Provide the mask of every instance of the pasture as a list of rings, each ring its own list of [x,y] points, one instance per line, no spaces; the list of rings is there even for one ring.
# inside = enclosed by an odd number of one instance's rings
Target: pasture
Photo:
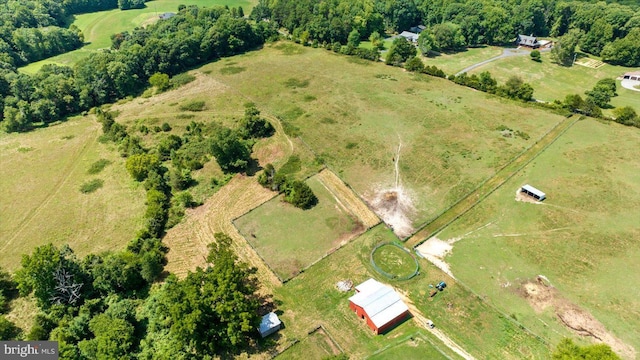
[[[518,75],[526,82],[530,83],[534,89],[534,98],[545,101],[563,100],[567,94],[579,94],[584,98],[584,92],[591,89],[602,78],[615,78],[634,69],[606,64],[596,69],[578,65],[570,67],[565,67],[552,63],[549,52],[543,52],[541,62],[532,61],[529,56],[516,56],[499,59],[472,70],[469,74],[478,74],[484,71],[488,71],[500,82],[505,82],[510,76]],[[611,105],[615,107],[630,106],[640,113],[640,92],[622,88],[618,82],[617,96],[612,98]]]
[[[273,289],[274,298],[280,301],[278,308],[284,312],[280,317],[287,327],[280,332],[284,341],[303,338],[309,330],[318,324],[322,324],[343,349],[347,349],[351,358],[365,358],[383,349],[393,354],[403,354],[409,358],[415,358],[423,354],[436,354],[442,352],[451,358],[458,359],[456,354],[437,340],[433,334],[421,326],[416,318],[410,318],[386,334],[377,336],[348,308],[348,299],[354,291],[343,293],[336,288],[337,281],[349,279],[356,285],[371,277],[393,286],[412,300],[413,304],[409,303],[412,314],[428,317],[453,340],[477,358],[496,358],[509,359],[532,358],[548,358],[548,347],[489,306],[480,298],[466,290],[445,274],[425,260],[420,259],[421,273],[413,279],[405,281],[391,281],[378,275],[369,262],[370,253],[374,246],[382,242],[392,241],[396,238],[391,231],[382,225],[378,225],[332,254],[282,286]],[[445,291],[432,298],[428,296],[428,284],[434,284],[445,279],[449,285]],[[411,338],[427,337],[432,342],[416,340],[417,347],[410,346]],[[377,358],[385,358],[383,351]],[[432,343],[439,347],[434,349]]]
[[[283,195],[278,196],[234,221],[235,225],[260,256],[281,279],[288,279],[294,276],[301,270],[320,258],[328,252],[353,238],[364,230],[362,223],[330,192],[317,176],[309,178],[306,182],[318,198],[318,204],[308,210],[299,209],[283,201]]]
[[[640,290],[634,285],[640,281],[640,264],[634,260],[640,257],[640,229],[638,221],[640,210],[640,163],[637,157],[637,146],[640,142],[638,129],[587,119],[578,122],[537,158],[476,207],[436,236],[453,246],[452,254],[445,258],[455,276],[538,334],[554,343],[562,336],[576,336],[562,322],[583,321],[580,326],[607,341],[619,354],[632,359],[640,350]],[[539,205],[515,200],[515,195],[521,185],[529,183],[547,193],[547,199]],[[543,301],[528,290],[538,275],[543,275],[553,287],[543,291],[549,292],[549,298]],[[581,308],[574,319],[564,317],[566,308]]]
[[[329,357],[341,354],[342,352],[338,346],[323,328],[319,327],[317,329],[313,330],[303,339],[296,343],[280,354],[278,355],[278,359],[287,360],[320,360]]]
[[[0,202],[0,250],[3,255],[0,259],[0,266],[13,271],[19,266],[22,254],[29,254],[33,248],[50,242],[58,246],[69,244],[81,257],[88,253],[124,248],[142,226],[142,216],[144,212],[144,189],[133,182],[125,170],[124,161],[118,154],[113,145],[99,143],[100,126],[93,117],[76,117],[64,123],[23,134],[4,134],[0,135],[0,191],[2,198]],[[102,186],[88,193],[81,193],[81,185],[98,180],[102,181]]]
[[[406,236],[415,228],[448,207],[506,164],[515,156],[527,148],[563,118],[550,113],[522,107],[515,103],[452,84],[446,80],[407,73],[399,69],[288,43],[275,43],[258,52],[253,52],[204,66],[200,70],[228,90],[221,97],[233,103],[238,95],[255,103],[264,112],[281,120],[285,132],[291,137],[299,136],[308,145],[318,161],[327,164],[341,179],[349,184],[383,219],[395,226],[400,236]],[[505,138],[498,129],[503,125],[530,135],[529,141],[519,137]],[[238,71],[228,72],[229,60]]]
[[[61,65],[73,66],[76,62],[97,50],[111,47],[111,35],[119,32],[130,31],[138,27],[144,26],[158,20],[158,15],[167,12],[177,12],[178,5],[196,5],[200,7],[206,7],[219,5],[223,6],[227,5],[235,7],[242,6],[247,17],[257,0],[155,0],[147,3],[145,8],[140,9],[122,10],[118,9],[75,15],[72,24],[77,26],[84,33],[85,44],[82,48],[33,63],[18,69],[24,73],[35,74],[43,65],[53,63]]]
[[[426,57],[422,57],[424,64],[430,66],[436,66],[444,71],[447,75],[454,74],[472,65],[497,56],[501,54],[503,50],[503,48],[495,46],[480,46],[473,48],[468,48],[461,52],[449,53],[439,53]]]

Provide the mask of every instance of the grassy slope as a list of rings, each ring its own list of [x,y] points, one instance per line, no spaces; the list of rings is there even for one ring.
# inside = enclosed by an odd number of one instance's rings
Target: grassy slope
[[[502,54],[503,48],[495,46],[482,46],[484,47],[469,48],[464,51],[450,54],[442,53],[435,56],[423,57],[425,65],[433,66],[434,65],[443,70],[447,74],[454,74],[469,66]]]
[[[478,74],[483,71],[488,71],[500,82],[506,81],[510,76],[517,75],[532,85],[535,91],[533,96],[537,99],[546,101],[561,100],[568,94],[579,94],[584,97],[584,91],[592,88],[598,80],[605,78],[616,78],[633,69],[606,64],[598,69],[594,69],[577,65],[570,67],[562,67],[551,62],[550,53],[542,53],[542,62],[538,63],[533,61],[527,56],[518,56],[500,59],[475,69],[470,72]],[[616,107],[621,106],[632,106],[640,113],[640,92],[629,90],[621,87],[618,82],[618,96],[612,99],[611,104]]]
[[[562,118],[553,114],[521,107],[514,103],[491,97],[479,92],[453,85],[445,80],[406,73],[399,69],[333,54],[324,50],[305,48],[288,43],[270,45],[260,52],[255,52],[205,66],[201,69],[234,91],[235,95],[255,102],[266,112],[279,116],[292,127],[298,127],[304,141],[359,193],[370,200],[376,191],[394,185],[393,159],[401,140],[400,171],[402,184],[408,188],[416,204],[415,224],[422,223],[454,202],[528,146]],[[502,124],[529,134],[532,138],[528,141],[519,138],[505,139],[496,128]],[[230,65],[243,70],[230,74],[223,70]]]
[[[37,72],[43,65],[52,63],[71,66],[94,51],[111,46],[110,35],[125,31],[129,31],[155,20],[158,14],[166,12],[176,12],[179,5],[197,5],[201,7],[205,7],[217,5],[242,6],[247,16],[257,1],[253,0],[155,0],[147,3],[147,7],[142,9],[135,9],[123,11],[119,9],[76,15],[73,24],[77,26],[84,34],[86,45],[79,49],[63,54],[33,63],[21,68],[20,71],[30,74]]]
[[[349,214],[338,204],[333,196],[317,178],[313,177],[306,181],[320,201],[312,209],[306,210],[298,209],[289,204],[284,202],[281,196],[275,198],[235,221],[235,225],[261,256],[283,280],[295,275],[300,270],[322,257],[331,249],[339,246],[342,240],[346,240],[357,226]],[[299,226],[304,223],[304,231],[291,231]]]
[[[0,259],[0,266],[13,270],[19,265],[21,254],[28,253],[36,246],[51,242],[57,245],[69,244],[81,256],[88,253],[124,247],[142,225],[142,215],[144,211],[144,188],[133,185],[124,167],[124,161],[111,146],[98,143],[97,139],[101,131],[93,118],[74,118],[65,123],[25,134],[4,134],[0,136],[0,179],[0,193],[2,197],[0,204],[0,250],[3,255]],[[83,194],[78,190],[81,184],[95,178],[104,179],[104,186],[91,194]],[[113,162],[97,175],[86,174],[90,164],[102,158]]]
[[[640,164],[637,158],[637,146],[640,142],[640,131],[615,124],[604,124],[585,119],[573,126],[568,132],[532,163],[476,208],[454,223],[438,237],[446,239],[464,235],[463,240],[455,244],[453,255],[447,258],[455,275],[545,337],[558,342],[560,335],[570,335],[551,311],[536,315],[523,298],[516,295],[514,288],[524,280],[543,274],[567,297],[590,312],[619,338],[640,350],[640,301],[640,292],[636,286],[629,286],[639,282],[640,264],[634,260],[640,256],[640,228],[637,221],[640,210]],[[524,183],[529,183],[547,192],[548,199],[540,206],[514,201],[514,192]],[[486,224],[490,225],[466,236],[470,232]],[[511,283],[512,287],[501,287],[506,283]],[[537,318],[542,318],[548,327]]]

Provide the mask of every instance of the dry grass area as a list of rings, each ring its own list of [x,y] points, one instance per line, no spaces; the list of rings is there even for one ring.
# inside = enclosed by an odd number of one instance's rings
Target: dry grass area
[[[50,242],[58,246],[69,244],[79,256],[94,252],[123,248],[141,226],[144,209],[144,189],[131,180],[125,169],[124,162],[112,145],[99,143],[100,125],[91,117],[78,117],[61,124],[23,134],[0,134],[0,197],[0,253],[0,266],[12,271],[18,267],[22,254],[30,253],[33,248]],[[80,190],[81,184],[96,179],[104,180],[104,186],[93,193],[83,194]],[[109,165],[96,174],[88,174],[89,166],[101,159],[109,161]]]
[[[193,210],[188,211],[184,221],[168,231],[163,241],[169,248],[167,270],[180,276],[185,276],[188,271],[200,267],[206,266],[206,257],[208,253],[207,245],[214,241],[214,234],[218,232],[224,232],[234,240],[233,245],[234,249],[241,259],[258,268],[258,277],[263,284],[275,285],[280,282],[264,264],[242,236],[232,224],[232,220],[244,214],[275,196],[275,193],[260,186],[254,178],[241,175],[236,175],[231,181],[212,196],[201,206]]]
[[[343,206],[361,221],[364,226],[368,229],[380,223],[380,220],[374,212],[369,209],[365,203],[339,178],[330,169],[324,169],[318,174],[318,178],[334,196],[337,202]]]

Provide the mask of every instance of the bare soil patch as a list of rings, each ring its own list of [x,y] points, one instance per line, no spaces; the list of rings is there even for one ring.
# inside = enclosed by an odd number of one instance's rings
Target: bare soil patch
[[[454,243],[461,238],[455,238],[444,241],[436,237],[432,237],[417,247],[415,248],[420,254],[431,262],[436,266],[453,278],[455,278],[452,273],[449,264],[443,259],[452,251]]]
[[[579,335],[589,337],[598,342],[606,343],[618,354],[627,359],[635,359],[636,353],[634,348],[616,337],[607,330],[604,325],[585,310],[581,308],[567,299],[554,287],[549,284],[543,276],[538,276],[535,280],[524,282],[518,292],[528,301],[535,311],[539,313],[548,308],[552,307],[556,315],[565,326]]]

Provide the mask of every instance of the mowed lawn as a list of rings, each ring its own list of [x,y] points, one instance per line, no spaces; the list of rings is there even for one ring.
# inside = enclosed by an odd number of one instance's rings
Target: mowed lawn
[[[407,295],[415,304],[424,317],[433,320],[437,327],[468,352],[479,359],[520,359],[524,358],[547,359],[549,354],[548,347],[489,306],[480,298],[467,291],[448,276],[425,260],[420,260],[421,273],[409,281],[391,281],[378,274],[370,264],[370,252],[377,244],[395,239],[393,233],[383,225],[378,225],[280,287],[273,289],[274,299],[279,302],[278,309],[284,313],[280,317],[286,326],[280,333],[283,343],[296,339],[303,339],[310,330],[322,324],[338,343],[353,359],[361,359],[376,354],[378,359],[394,359],[393,355],[400,354],[408,359],[421,358],[440,358],[439,353],[454,359],[460,358],[412,318],[383,335],[375,335],[362,319],[358,318],[349,308],[348,299],[354,292],[340,292],[335,285],[339,281],[349,279],[356,285],[372,277],[396,288]],[[443,280],[447,282],[448,288],[433,298],[429,297],[429,285]],[[392,355],[386,358],[385,353]]]
[[[282,195],[275,198],[234,221],[241,233],[276,274],[282,279],[288,279],[297,274],[300,270],[318,260],[330,250],[339,246],[341,242],[349,240],[355,232],[363,230],[361,225],[355,221],[354,217],[341,206],[332,195],[315,176],[306,181],[318,198],[318,204],[308,210],[299,209],[283,201]]]
[[[245,13],[248,17],[252,8],[258,2],[255,0],[154,0],[146,3],[146,7],[141,9],[124,10],[116,9],[76,15],[72,24],[76,26],[83,32],[86,45],[79,49],[33,63],[19,69],[20,71],[30,74],[37,72],[43,65],[52,63],[71,66],[81,59],[87,56],[96,50],[111,47],[111,35],[117,33],[125,31],[131,31],[136,28],[157,21],[158,15],[167,12],[177,12],[178,5],[196,5],[200,7],[208,7],[217,5],[235,7],[242,6]]]
[[[616,78],[627,72],[639,70],[606,64],[596,69],[578,65],[570,67],[559,66],[551,61],[550,52],[542,53],[542,61],[538,63],[531,60],[529,56],[516,56],[499,59],[472,70],[469,74],[478,74],[484,71],[488,71],[500,82],[504,82],[510,77],[515,75],[519,76],[525,81],[531,84],[534,89],[534,98],[545,101],[564,100],[565,96],[571,94],[578,94],[585,98],[584,92],[591,89],[600,80],[606,78]],[[640,92],[622,88],[618,80],[617,96],[612,98],[611,103],[613,107],[630,106],[635,108],[636,112],[640,112]]]
[[[495,46],[480,46],[482,47],[468,48],[463,51],[449,54],[445,53],[441,53],[427,57],[422,57],[424,64],[430,66],[436,66],[444,71],[447,75],[454,74],[470,66],[481,62],[500,55],[503,51],[503,48]]]
[[[100,126],[93,117],[78,117],[58,125],[22,134],[0,134],[0,215],[0,266],[13,271],[19,266],[22,254],[28,254],[37,246],[52,243],[58,246],[68,244],[80,255],[125,247],[143,225],[142,217],[145,210],[143,187],[135,184],[125,170],[124,161],[112,145],[99,143]],[[95,179],[103,180],[103,186],[91,193],[84,194],[80,192],[80,185]],[[97,174],[88,174],[89,166],[101,159],[108,160],[109,164]]]
[[[229,102],[237,102],[236,98],[255,102],[264,113],[280,118],[290,136],[300,136],[317,155],[318,160],[326,163],[370,204],[386,189],[395,187],[396,179],[394,165],[399,147],[399,181],[413,204],[407,211],[415,227],[422,224],[458,200],[528,147],[560,121],[562,117],[543,111],[523,107],[516,103],[458,86],[442,79],[408,73],[401,69],[335,54],[322,49],[307,48],[290,43],[277,43],[256,51],[207,65],[199,69],[226,86]],[[501,125],[530,135],[529,141],[519,137],[505,138],[499,129]]]
[[[588,119],[579,122],[523,170],[480,204],[437,236],[443,240],[461,237],[454,245],[452,254],[446,258],[454,275],[504,310],[544,337],[556,342],[563,336],[575,336],[562,325],[551,308],[537,314],[520,294],[522,282],[544,274],[563,296],[589,312],[618,338],[640,351],[640,290],[637,285],[640,280],[640,161],[637,155],[640,133],[638,129]],[[519,187],[528,183],[547,193],[547,199],[540,205],[515,201],[515,194]]]

